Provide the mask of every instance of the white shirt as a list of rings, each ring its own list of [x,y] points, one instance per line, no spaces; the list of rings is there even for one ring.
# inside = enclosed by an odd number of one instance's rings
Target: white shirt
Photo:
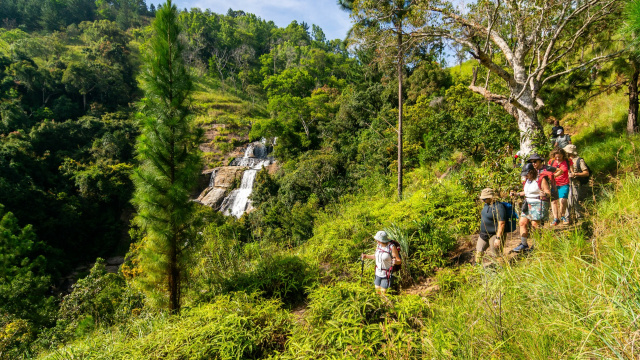
[[[375,256],[376,268],[375,275],[379,277],[387,277],[387,272],[386,270],[392,267],[392,250],[394,247],[390,242],[386,246],[382,246],[378,244],[375,252]]]
[[[524,186],[524,192],[528,202],[531,202],[540,201],[541,191],[538,185],[537,179],[531,180],[526,179]]]

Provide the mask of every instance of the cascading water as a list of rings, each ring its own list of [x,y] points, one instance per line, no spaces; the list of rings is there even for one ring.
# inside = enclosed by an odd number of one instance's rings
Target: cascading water
[[[273,158],[268,156],[268,149],[263,142],[255,142],[248,145],[243,157],[234,159],[230,166],[249,167],[243,174],[240,188],[233,190],[223,201],[220,210],[223,214],[236,216],[238,218],[242,216],[251,206],[249,198],[252,192],[254,182],[257,174],[264,166],[268,166],[273,162]],[[216,175],[214,171],[212,178]]]

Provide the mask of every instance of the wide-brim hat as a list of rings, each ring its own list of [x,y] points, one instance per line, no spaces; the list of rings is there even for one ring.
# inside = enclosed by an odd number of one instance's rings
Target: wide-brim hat
[[[483,189],[479,198],[482,200],[492,198],[496,197],[495,196],[494,190],[490,188],[486,188],[484,189]]]
[[[568,154],[578,155],[577,154],[577,148],[575,145],[571,144],[570,144],[566,146],[562,149]]]
[[[539,154],[535,153],[532,153],[529,157],[528,161],[526,162],[530,162],[534,161],[539,160],[543,162],[544,162],[544,158],[542,158]]]
[[[378,231],[374,237],[375,240],[380,242],[385,243],[389,242],[391,240],[388,238],[388,234],[384,231]]]
[[[526,177],[529,173],[530,171],[535,170],[535,167],[530,163],[526,163],[521,172],[521,177]]]

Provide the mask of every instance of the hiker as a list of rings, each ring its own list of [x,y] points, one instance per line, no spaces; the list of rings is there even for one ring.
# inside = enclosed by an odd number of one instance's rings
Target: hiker
[[[483,189],[479,198],[484,202],[484,206],[481,212],[481,216],[480,233],[477,241],[475,259],[475,264],[482,264],[482,259],[487,248],[491,247],[494,256],[498,256],[502,255],[503,248],[506,237],[506,225],[507,215],[505,206],[495,200],[496,197],[493,189],[489,188]]]
[[[374,255],[361,254],[361,259],[370,259],[375,260],[376,265],[374,282],[376,293],[381,294],[385,294],[386,292],[392,285],[393,276],[392,271],[394,265],[402,263],[398,251],[400,250],[391,241],[385,231],[378,231],[374,237],[377,242],[376,250]]]
[[[551,139],[555,139],[558,135],[558,130],[560,130],[564,131],[564,128],[559,124],[559,120],[555,119],[553,123],[554,123],[554,125],[551,132]]]
[[[551,158],[548,165],[562,170],[562,174],[554,174],[558,191],[558,195],[559,199],[554,199],[551,203],[554,220],[552,221],[551,225],[554,226],[558,225],[561,220],[564,225],[567,225],[570,223],[565,214],[567,207],[570,187],[569,184],[569,172],[572,165],[572,161],[567,156],[563,149],[556,149],[551,152],[550,156]]]
[[[555,137],[551,139],[553,147],[558,149],[562,149],[568,145],[571,144],[571,136],[564,133],[564,130],[561,126],[560,128],[556,130],[556,137]]]
[[[568,206],[573,212],[576,218],[581,218],[584,211],[581,202],[585,199],[588,194],[589,189],[588,185],[590,174],[589,168],[584,159],[579,157],[576,146],[571,144],[565,147],[564,150],[568,157],[572,160],[572,164],[569,175],[570,181],[570,190]]]
[[[529,163],[525,165],[520,175],[525,178],[522,192],[511,192],[511,196],[519,196],[525,198],[519,223],[520,229],[521,242],[516,248],[512,249],[512,252],[518,253],[529,249],[528,240],[531,228],[540,229],[548,218],[549,206],[549,200],[551,196],[550,176],[545,176],[541,177],[534,163],[542,164],[542,162],[537,154],[533,154],[530,159]]]

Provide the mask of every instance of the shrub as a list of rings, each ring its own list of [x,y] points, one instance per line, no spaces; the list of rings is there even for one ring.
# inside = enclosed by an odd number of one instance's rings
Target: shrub
[[[128,287],[122,275],[106,272],[104,259],[98,258],[89,275],[74,284],[71,293],[65,296],[58,312],[56,329],[50,335],[50,340],[55,343],[59,340],[63,340],[76,336],[83,336],[90,332],[97,327],[110,325],[128,320],[133,313],[137,313],[143,307],[142,296],[132,289]]]
[[[296,305],[305,299],[308,289],[317,283],[318,269],[311,266],[297,256],[276,255],[264,258],[252,271],[239,274],[226,280],[224,287],[224,291],[229,292],[236,291],[255,292],[259,292],[268,298],[276,298],[280,299],[287,305]]]
[[[420,333],[424,319],[432,315],[423,299],[417,296],[389,297],[389,302],[373,292],[373,287],[364,288],[356,284],[342,282],[329,287],[321,287],[311,293],[309,307],[304,316],[304,321],[298,322],[287,344],[287,351],[282,354],[282,359],[335,358],[393,358],[400,359],[415,356],[416,347],[414,343],[420,343]]]
[[[141,318],[127,326],[113,329],[108,333],[98,333],[46,355],[42,359],[68,359],[72,358],[97,359],[149,360],[154,359],[254,359],[265,358],[284,350],[285,343],[290,334],[292,322],[290,316],[281,308],[279,300],[264,300],[255,294],[235,293],[216,297],[213,303],[191,309],[183,310],[182,315],[172,316],[159,315],[152,318]]]

